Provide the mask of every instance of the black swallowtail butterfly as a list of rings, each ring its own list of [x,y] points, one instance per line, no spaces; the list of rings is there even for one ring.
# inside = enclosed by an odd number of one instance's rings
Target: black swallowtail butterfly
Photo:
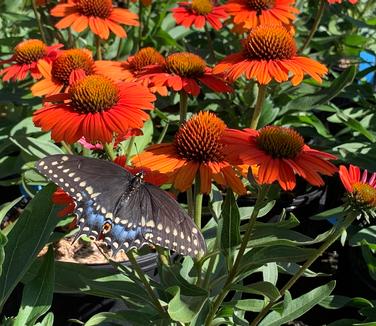
[[[195,256],[206,251],[204,238],[190,217],[170,195],[154,185],[144,182],[142,172],[134,175],[114,163],[97,159],[71,155],[52,155],[40,160],[36,164],[37,170],[60,187],[72,197],[76,203],[75,213],[78,217],[79,230],[77,238],[84,235],[97,239],[101,238],[106,244],[110,246],[114,256],[120,250],[126,251],[134,247],[138,248],[145,244],[149,243],[173,250],[183,255]]]

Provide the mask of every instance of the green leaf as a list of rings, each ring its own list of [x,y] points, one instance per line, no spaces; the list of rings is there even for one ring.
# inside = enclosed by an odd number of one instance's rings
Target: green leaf
[[[95,315],[90,318],[84,325],[89,326],[101,325],[104,323],[110,323],[111,325],[115,324],[116,325],[120,325],[129,324],[129,322],[132,322],[132,325],[138,325],[142,326],[151,324],[152,319],[156,316],[145,311],[127,310],[128,311],[108,312],[102,312]]]
[[[361,245],[362,242],[365,241],[369,244],[376,244],[376,226],[374,225],[368,227],[360,229],[359,231],[352,235],[352,236],[349,241],[349,244],[352,246]]]
[[[5,246],[7,242],[7,237],[0,231],[0,277],[2,273],[2,269],[3,263],[5,259],[5,255],[4,246]]]
[[[58,221],[57,213],[57,208],[51,203],[51,197],[56,187],[51,184],[37,194],[25,209],[8,235],[8,241],[4,248],[5,252],[5,259],[3,265],[3,272],[0,277],[0,307],[2,306],[15,287],[22,278],[36,257],[48,240]]]
[[[230,189],[227,193],[225,200],[223,204],[221,218],[222,216],[223,222],[221,233],[221,249],[228,249],[238,245],[240,242],[240,215],[239,210],[233,193]]]
[[[351,84],[354,79],[357,72],[356,66],[351,66],[341,73],[339,77],[335,79],[329,88],[323,90],[317,94],[311,95],[306,95],[295,99],[289,102],[285,107],[283,111],[285,112],[290,111],[305,111],[312,110],[313,107],[323,104],[329,101],[336,96],[349,85]]]
[[[22,150],[29,155],[36,158],[43,158],[46,156],[56,154],[63,154],[62,150],[57,146],[51,142],[39,139],[35,139],[31,137],[19,137],[15,138],[13,137],[8,138]]]
[[[23,197],[22,195],[11,202],[6,203],[0,206],[0,224],[4,218],[11,208],[15,206]]]
[[[245,293],[256,294],[261,295],[265,297],[267,297],[271,300],[275,300],[279,298],[280,294],[276,286],[269,282],[256,282],[258,283],[249,284],[245,286],[243,285],[235,284],[231,286],[232,291],[233,290],[238,291]]]
[[[247,252],[243,257],[241,261],[241,271],[247,271],[250,269],[258,267],[270,262],[299,262],[305,260],[313,254],[316,253],[316,249],[294,247],[290,246],[284,246],[275,246],[259,248],[254,249]]]
[[[323,300],[328,297],[335,287],[335,281],[331,281],[325,285],[319,287],[303,295],[296,299],[290,301],[285,307],[281,313],[273,311],[266,316],[261,322],[258,326],[278,326],[288,322],[297,318],[301,316]]]
[[[325,220],[334,217],[340,217],[344,216],[345,211],[343,206],[339,206],[339,207],[334,208],[321,212],[310,217],[309,218],[309,219],[314,220]]]
[[[54,254],[51,245],[46,255],[44,256],[42,265],[36,277],[30,282],[25,285],[22,298],[20,309],[15,321],[14,326],[33,325],[39,317],[40,317],[48,311],[51,305],[52,301],[54,285]]]
[[[54,324],[54,316],[52,312],[49,312],[40,323],[35,324],[35,326],[53,326]]]
[[[177,286],[175,286],[168,289],[168,292],[174,295],[168,305],[168,313],[172,320],[181,322],[185,323],[189,322],[194,318],[198,311],[192,310],[192,306],[193,306],[192,302],[188,302],[188,297],[184,299],[180,293],[180,288]],[[199,300],[195,299],[196,305]]]
[[[227,306],[229,306],[234,307],[240,310],[247,311],[258,312],[262,310],[264,308],[265,304],[264,300],[254,299],[245,299],[241,300],[233,300],[230,302],[226,302],[222,305]]]
[[[132,157],[143,151],[146,146],[151,143],[152,138],[153,134],[153,124],[152,120],[148,119],[150,120],[146,121],[142,129],[143,135],[132,137],[131,137],[124,142],[123,141],[124,146],[127,150],[128,152],[128,147],[131,146],[130,153],[129,151],[129,156]]]

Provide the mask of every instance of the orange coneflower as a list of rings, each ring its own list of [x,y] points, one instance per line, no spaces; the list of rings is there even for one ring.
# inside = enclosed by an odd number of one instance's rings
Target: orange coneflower
[[[217,65],[213,70],[214,73],[224,73],[231,81],[235,80],[244,74],[247,79],[256,79],[259,84],[267,84],[273,79],[280,83],[288,80],[290,75],[292,76],[291,81],[294,86],[302,82],[304,74],[308,74],[318,82],[322,82],[321,77],[327,73],[328,69],[320,63],[307,57],[298,56],[295,42],[291,34],[283,26],[267,25],[262,25],[255,28],[250,32],[248,37],[243,42],[243,51],[228,56]]]
[[[50,62],[41,59],[38,63],[38,68],[44,78],[31,87],[32,95],[37,96],[50,95],[57,94],[63,91],[67,91],[71,84],[87,75],[98,74],[103,74],[109,77],[116,71],[107,65],[105,70],[101,68],[103,61],[94,61],[91,52],[85,49],[71,49],[67,50],[61,51],[54,61]]]
[[[64,17],[55,26],[59,29],[70,27],[75,31],[79,33],[89,27],[92,32],[103,39],[108,39],[110,32],[111,31],[119,37],[124,38],[128,35],[120,24],[135,26],[139,25],[137,15],[125,9],[113,7],[111,0],[68,0],[67,4],[57,4],[51,11],[51,15],[57,17]]]
[[[60,217],[64,217],[73,213],[76,205],[72,197],[69,196],[62,188],[58,188],[52,195],[52,202],[57,205],[61,205],[65,207],[61,210],[56,214]]]
[[[203,28],[207,22],[216,30],[219,30],[222,26],[221,20],[226,19],[228,16],[223,6],[217,6],[213,4],[212,0],[193,0],[190,2],[178,2],[178,8],[174,8],[172,11],[177,24],[189,28],[193,25],[197,28]]]
[[[348,193],[348,206],[363,213],[362,215],[366,218],[369,223],[368,216],[370,215],[376,218],[376,173],[371,174],[369,178],[368,174],[368,170],[364,170],[362,174],[358,166],[350,165],[348,169],[345,166],[341,165],[339,171],[340,178],[342,182]]]
[[[254,165],[258,165],[257,181],[261,184],[271,184],[277,180],[284,190],[290,190],[294,189],[296,182],[295,174],[299,175],[305,179],[311,184],[317,186],[323,186],[324,182],[320,175],[333,175],[338,169],[329,161],[337,158],[333,155],[312,149],[304,143],[304,139],[299,133],[292,129],[278,126],[268,126],[259,130],[247,129],[241,130],[227,129],[224,134],[223,142],[227,144],[227,153],[229,161],[234,164],[246,164],[250,166]]]
[[[41,79],[41,74],[37,64],[42,60],[49,62],[53,61],[56,57],[60,48],[64,45],[58,44],[52,46],[48,46],[40,40],[36,39],[31,39],[20,42],[14,49],[14,53],[10,59],[0,61],[0,64],[13,63],[12,65],[0,71],[0,76],[3,75],[3,81],[16,80],[24,80],[28,75],[29,72],[34,79]]]
[[[249,30],[263,24],[276,25],[280,25],[284,24],[289,25],[296,18],[295,15],[299,13],[299,10],[293,6],[295,4],[295,0],[230,0],[223,6],[229,15],[234,16],[233,21],[235,25],[242,25],[242,27]]]
[[[169,93],[166,86],[155,87],[149,80],[145,78],[141,80],[138,79],[144,68],[150,65],[164,65],[165,59],[157,50],[151,47],[147,47],[141,49],[136,53],[132,56],[129,56],[126,61],[121,62],[111,61],[98,61],[100,67],[98,67],[97,71],[102,74],[108,73],[109,69],[112,71],[111,77],[113,78],[125,81],[140,81],[143,85],[148,86],[153,93],[157,92],[161,95],[165,96]]]
[[[231,187],[236,193],[243,194],[245,190],[244,186],[231,165],[225,159],[225,145],[221,142],[221,138],[226,126],[224,122],[212,113],[208,112],[201,112],[195,115],[181,126],[175,136],[173,143],[168,143],[152,145],[142,153],[136,156],[133,160],[134,166],[144,167],[148,168],[152,171],[157,171],[168,175],[173,186],[180,191],[185,191],[191,186],[196,175],[200,175],[200,193],[206,193],[210,192],[212,179],[220,185]]]
[[[114,163],[115,163],[122,167],[134,175],[138,173],[142,172],[144,176],[144,181],[155,185],[159,187],[163,184],[167,183],[168,179],[166,175],[161,173],[157,171],[151,171],[150,169],[143,167],[136,167],[128,166],[126,160],[126,156],[124,155],[120,155],[115,158]]]
[[[206,63],[200,56],[187,52],[181,52],[179,53],[170,54],[166,59],[164,64],[145,67],[142,78],[148,79],[156,87],[166,86],[173,89],[175,91],[179,91],[183,90],[187,93],[196,96],[200,93],[200,87],[198,83],[199,81],[216,92],[231,92],[232,88],[220,77],[213,74],[211,68],[207,67]]]
[[[51,137],[57,142],[64,141],[68,143],[73,143],[84,137],[88,142],[93,143],[99,142],[106,143],[111,142],[116,135],[124,135],[132,128],[142,128],[144,121],[150,118],[142,109],[150,110],[154,108],[152,102],[155,101],[155,96],[145,87],[136,83],[115,82],[105,76],[99,75],[90,75],[74,83],[69,89],[68,93],[64,93],[52,96],[45,101],[62,102],[57,104],[45,103],[44,107],[34,112],[33,120],[35,125],[42,128],[45,131],[51,131]]]

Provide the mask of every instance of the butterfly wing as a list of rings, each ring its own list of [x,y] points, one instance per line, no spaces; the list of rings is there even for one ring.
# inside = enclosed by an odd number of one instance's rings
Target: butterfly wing
[[[80,230],[77,237],[83,234],[97,238],[106,219],[112,219],[114,211],[119,200],[123,194],[133,175],[116,164],[107,161],[72,155],[52,155],[40,160],[36,164],[38,171],[60,187],[72,197],[76,202],[76,210],[75,212],[78,216]]]
[[[117,249],[127,250],[130,246],[139,247],[145,243],[149,243],[173,250],[183,255],[195,256],[206,251],[206,245],[203,237],[188,214],[184,211],[175,199],[165,191],[151,184],[145,183],[139,187],[137,193],[132,196],[128,203],[121,207],[119,214],[121,223],[115,223],[111,231],[120,234],[125,241],[122,247],[118,247],[119,243],[116,244]],[[133,216],[133,220],[136,224],[129,225],[130,216]],[[132,231],[132,238],[126,236]],[[134,238],[133,243],[129,242]],[[107,243],[112,246],[110,241]],[[116,238],[112,235],[112,239]],[[123,222],[123,227],[120,226]]]

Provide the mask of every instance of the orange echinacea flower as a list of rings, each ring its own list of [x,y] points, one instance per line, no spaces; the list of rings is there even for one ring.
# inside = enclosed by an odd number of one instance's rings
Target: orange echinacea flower
[[[332,175],[338,170],[329,160],[335,160],[335,156],[327,153],[312,149],[304,143],[303,137],[293,129],[276,126],[268,126],[259,130],[247,129],[242,130],[228,129],[224,132],[223,142],[227,144],[228,159],[231,164],[239,164],[256,165],[259,167],[256,180],[261,184],[270,184],[277,181],[284,190],[292,190],[296,185],[296,181],[295,174],[299,175],[315,186],[321,186],[325,183],[319,174]]]
[[[38,63],[38,68],[44,78],[36,83],[31,88],[32,94],[35,96],[52,95],[67,91],[70,85],[82,78],[88,75],[97,74],[101,74],[111,77],[116,70],[106,66],[106,69],[101,69],[102,63],[104,61],[94,61],[91,52],[85,49],[70,49],[68,50],[61,51],[55,60],[50,62],[41,59]]]
[[[122,38],[128,37],[125,31],[120,25],[121,24],[135,26],[139,26],[138,17],[136,14],[132,13],[126,9],[113,7],[111,0],[68,0],[67,3],[56,5],[51,11],[51,15],[57,17],[64,17],[54,26],[59,29],[63,29],[70,27],[75,31],[79,33],[89,27],[92,32],[103,39],[108,39],[111,30],[116,35]]]
[[[136,167],[128,166],[126,162],[126,156],[122,155],[115,157],[114,163],[115,163],[122,167],[134,175],[140,172],[144,173],[144,181],[155,185],[159,187],[160,186],[168,181],[168,177],[164,174],[161,173],[157,171],[152,171],[149,169],[142,167]]]
[[[206,63],[200,56],[187,52],[182,52],[168,55],[164,64],[157,65],[146,67],[141,78],[147,78],[156,87],[166,86],[173,89],[175,91],[179,91],[183,90],[187,93],[196,96],[200,93],[199,81],[211,89],[216,92],[231,92],[232,88],[219,76],[213,74],[211,68],[207,67]]]
[[[376,172],[368,176],[368,171],[364,170],[362,174],[358,166],[350,165],[348,169],[345,166],[341,165],[339,169],[339,175],[342,182],[348,193],[348,205],[355,209],[363,212],[368,222],[368,215],[376,217]]]
[[[145,87],[136,83],[115,82],[105,76],[99,75],[90,75],[74,83],[69,89],[68,93],[53,95],[45,100],[56,102],[58,104],[45,103],[44,107],[34,112],[33,121],[36,126],[40,127],[45,131],[51,131],[51,137],[57,142],[64,141],[68,143],[73,143],[84,137],[88,142],[93,143],[99,142],[106,143],[111,142],[116,135],[124,135],[132,128],[142,128],[144,121],[149,120],[149,115],[142,110],[150,110],[154,108],[152,103],[157,98]]]
[[[112,78],[125,81],[138,81],[149,88],[151,92],[155,93],[156,92],[165,97],[168,93],[167,87],[163,86],[155,87],[148,79],[144,78],[141,80],[137,79],[143,71],[144,68],[150,65],[165,65],[165,58],[155,49],[151,47],[147,47],[141,49],[136,53],[132,56],[129,56],[126,61],[121,62],[111,61],[97,61],[98,63],[97,72],[103,74],[108,74],[108,70],[112,71],[111,76]]]
[[[298,56],[295,42],[291,34],[283,26],[260,25],[252,30],[244,41],[242,51],[228,56],[219,63],[213,70],[214,73],[224,73],[227,78],[231,81],[238,79],[243,73],[248,80],[254,78],[260,84],[267,84],[273,79],[279,82],[287,81],[291,75],[291,83],[295,86],[301,83],[305,74],[309,75],[318,82],[322,82],[321,77],[327,73],[328,69],[322,64],[316,61],[306,57]]]
[[[24,80],[28,75],[29,72],[34,79],[38,79],[42,76],[38,68],[38,61],[43,60],[50,62],[56,58],[60,48],[64,45],[59,44],[48,46],[40,40],[36,39],[31,39],[20,42],[14,49],[14,53],[10,59],[0,61],[0,64],[13,63],[11,66],[7,67],[0,71],[0,76],[3,75],[3,81],[16,80]]]
[[[295,0],[230,0],[223,6],[229,15],[234,16],[233,21],[235,25],[242,25],[242,27],[248,30],[264,24],[275,25],[280,25],[284,24],[288,25],[296,18],[295,15],[299,13],[298,9],[294,7]]]
[[[199,112],[181,126],[175,136],[173,143],[156,144],[149,147],[142,153],[133,158],[133,163],[135,166],[148,168],[152,171],[157,171],[168,175],[171,182],[175,188],[181,191],[186,191],[192,184],[195,177],[199,174],[200,178],[200,193],[206,193],[210,192],[212,179],[220,185],[230,187],[236,192],[240,194],[244,194],[245,190],[244,186],[231,165],[225,160],[225,145],[220,141],[226,126],[224,122],[212,113],[208,112]]]
[[[216,30],[219,30],[222,26],[221,20],[226,19],[228,16],[223,6],[217,6],[213,4],[212,0],[193,0],[190,2],[178,2],[178,8],[174,8],[172,11],[177,24],[189,28],[193,25],[197,28],[203,28],[207,22]]]

